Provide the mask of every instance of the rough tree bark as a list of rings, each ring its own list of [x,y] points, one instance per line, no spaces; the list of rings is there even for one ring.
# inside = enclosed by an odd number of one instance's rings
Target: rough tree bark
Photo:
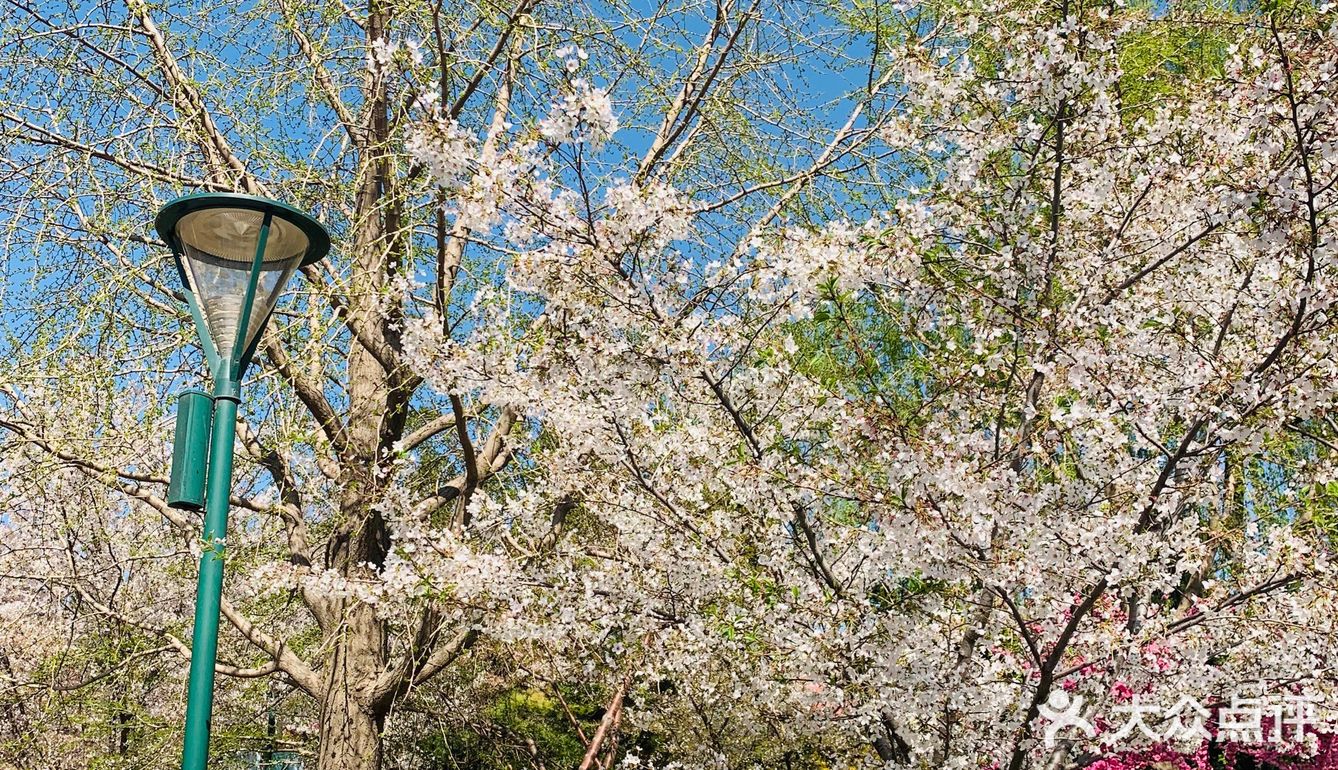
[[[374,506],[380,489],[379,465],[403,434],[406,394],[401,370],[389,367],[368,344],[355,341],[350,346],[345,373],[349,403],[346,427],[347,444],[341,460],[340,530],[325,554],[326,567],[355,580],[383,564],[390,541],[385,521]],[[374,770],[382,764],[381,733],[386,714],[385,704],[373,703],[374,684],[389,662],[388,631],[371,606],[355,599],[341,599],[332,606],[323,646],[331,652],[325,664],[317,767],[321,770]],[[349,301],[350,321],[369,331],[377,341],[385,340],[395,319],[378,310],[378,300],[395,271],[402,245],[397,235],[398,221],[390,163],[386,154],[389,131],[386,99],[380,71],[373,65],[366,76],[367,111],[359,160],[360,184],[355,209],[351,256],[355,286]],[[366,25],[369,48],[385,40],[388,17],[382,3],[372,0]]]

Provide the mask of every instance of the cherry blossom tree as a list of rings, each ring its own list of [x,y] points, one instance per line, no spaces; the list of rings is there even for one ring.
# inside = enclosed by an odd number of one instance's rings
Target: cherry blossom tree
[[[66,51],[45,92],[18,88],[0,113],[11,173],[34,203],[12,207],[10,243],[36,247],[19,265],[0,424],[6,431],[0,583],[12,708],[34,710],[109,674],[67,665],[67,651],[138,671],[136,702],[168,746],[178,708],[196,521],[162,504],[167,392],[200,377],[159,245],[145,236],[153,205],[179,187],[284,194],[320,213],[340,234],[336,270],[311,269],[294,307],[266,338],[239,444],[251,464],[233,506],[223,672],[223,748],[242,749],[259,702],[288,691],[289,742],[324,769],[422,765],[414,740],[462,723],[499,686],[553,694],[580,740],[582,766],[1083,767],[1128,748],[1148,761],[1223,750],[1170,712],[1181,699],[1216,706],[1253,687],[1258,697],[1330,697],[1335,598],[1329,567],[1334,510],[1333,211],[1338,160],[1333,9],[1286,5],[1204,16],[1202,9],[980,2],[831,9],[763,3],[659,8],[646,18],[619,7],[560,9],[523,1],[512,9],[373,4],[367,12],[285,4],[228,22],[251,35],[267,17],[292,40],[284,51],[213,40],[208,25],[159,24],[160,13],[138,2],[70,23],[29,10],[9,45],[31,57]],[[1146,60],[1150,39],[1212,27],[1196,77]],[[96,749],[54,726],[44,755],[73,766]],[[1045,713],[1068,705],[1094,728],[1047,738]],[[1117,717],[1132,702],[1161,704],[1125,746]],[[565,700],[575,682],[604,708],[584,724]],[[214,79],[229,71],[265,84],[219,97]],[[1301,757],[1323,741],[1298,729],[1284,752]],[[86,652],[111,637],[125,640],[99,659]]]
[[[506,259],[507,289],[477,300],[471,338],[441,342],[434,316],[408,322],[407,344],[432,388],[514,408],[536,431],[523,452],[541,481],[470,499],[463,542],[409,510],[396,532],[415,580],[510,605],[522,640],[554,634],[553,614],[572,619],[565,644],[583,648],[610,633],[660,665],[639,675],[693,693],[708,740],[690,739],[702,758],[730,753],[708,715],[780,734],[844,735],[850,748],[872,740],[881,760],[941,767],[1079,762],[1100,743],[1046,752],[1034,730],[1043,705],[1062,688],[1107,714],[1124,697],[1221,699],[1255,680],[1301,687],[1322,698],[1332,632],[1327,570],[1329,329],[1325,304],[1334,178],[1333,46],[1326,17],[1280,12],[1254,17],[1210,85],[1159,94],[1156,103],[1125,103],[1120,43],[1159,21],[1106,8],[961,8],[889,50],[884,78],[899,98],[882,138],[925,176],[888,210],[859,223],[777,226],[767,216],[723,250],[701,229],[711,206],[649,178],[591,193],[551,171],[533,183],[535,145],[511,145],[519,175],[493,208],[460,213],[479,234],[492,224]],[[420,146],[445,190],[470,190],[473,154],[447,119],[430,125]],[[573,502],[609,529],[610,544],[558,539],[548,572],[533,573],[563,509]],[[462,552],[496,570],[498,585],[464,587],[457,576]],[[518,574],[489,531],[509,550],[537,560]],[[827,357],[845,372],[835,378],[814,363]]]
[[[457,195],[439,191],[432,178],[485,170],[509,185],[519,166],[481,167],[478,157],[519,164],[514,137],[541,142],[533,160],[580,165],[578,177],[595,186],[620,175],[662,176],[725,201],[714,215],[721,230],[736,230],[758,210],[836,206],[840,178],[868,178],[881,160],[863,56],[846,54],[847,43],[872,50],[874,35],[807,3],[685,3],[635,9],[619,4],[373,2],[361,7],[292,0],[241,10],[231,3],[182,6],[133,0],[59,8],[16,2],[4,11],[0,140],[3,145],[6,254],[3,393],[4,489],[5,704],[33,715],[6,737],[5,763],[87,766],[89,757],[135,767],[170,766],[179,722],[199,521],[162,503],[172,392],[200,383],[204,371],[176,290],[170,259],[148,226],[160,203],[187,190],[232,190],[281,198],[318,214],[337,236],[331,268],[312,268],[268,332],[247,390],[229,560],[215,748],[221,762],[277,739],[321,768],[382,767],[391,743],[412,755],[444,698],[459,696],[469,705],[447,712],[459,723],[486,705],[470,693],[519,691],[544,677],[601,704],[613,703],[623,673],[579,671],[577,683],[565,681],[491,631],[492,612],[461,615],[461,606],[394,575],[396,500],[463,537],[476,491],[521,485],[534,471],[516,442],[535,426],[512,408],[428,388],[403,342],[409,321],[435,313],[443,336],[469,338],[473,308],[504,284],[497,253],[470,230],[506,190],[488,191],[486,178]],[[416,147],[431,115],[454,121],[450,140],[478,154],[466,169],[437,168]],[[586,724],[581,748],[609,757],[622,727]],[[820,92],[792,88],[793,78],[828,77]],[[256,735],[268,710],[282,723],[278,736]],[[422,601],[383,602],[396,585]],[[603,154],[571,154],[578,140]]]

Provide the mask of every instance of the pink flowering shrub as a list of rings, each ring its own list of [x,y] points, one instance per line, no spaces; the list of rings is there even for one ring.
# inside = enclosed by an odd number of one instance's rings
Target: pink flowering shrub
[[[1183,752],[1161,745],[1135,751],[1120,752],[1087,765],[1084,770],[1248,770],[1338,770],[1338,737],[1331,735],[1317,736],[1314,753],[1307,756],[1299,756],[1294,752],[1270,747],[1229,744],[1219,746],[1206,744],[1191,752]]]

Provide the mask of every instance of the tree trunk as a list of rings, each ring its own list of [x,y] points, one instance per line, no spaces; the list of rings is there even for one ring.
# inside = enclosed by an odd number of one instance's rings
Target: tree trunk
[[[317,770],[380,770],[382,758],[381,737],[385,713],[370,706],[369,687],[384,665],[385,655],[384,631],[371,606],[350,599],[345,604],[341,619],[342,632],[336,641],[326,674],[319,737]]]
[[[382,719],[370,711],[356,694],[350,691],[338,681],[326,693],[320,728],[317,770],[380,770],[382,757],[381,740]]]
[[[382,566],[391,543],[386,522],[375,505],[384,485],[383,463],[403,433],[408,396],[399,370],[383,362],[361,340],[350,341],[346,369],[348,402],[345,436],[347,443],[341,458],[341,526],[327,548],[326,565],[352,581],[374,580],[374,572]],[[371,606],[351,597],[336,602],[324,632],[329,656],[326,667],[317,764],[318,770],[380,770],[383,763],[382,735],[387,709],[372,703],[373,686],[388,664],[387,627]],[[388,155],[389,119],[385,90],[380,73],[369,72],[364,85],[368,102],[364,137],[369,144],[362,148],[351,251],[354,266],[348,318],[381,341],[392,339],[400,317],[397,307],[381,308],[379,298],[399,267],[403,254],[400,206],[395,200],[396,182]],[[366,30],[369,47],[385,43],[388,20],[383,0],[369,0]]]

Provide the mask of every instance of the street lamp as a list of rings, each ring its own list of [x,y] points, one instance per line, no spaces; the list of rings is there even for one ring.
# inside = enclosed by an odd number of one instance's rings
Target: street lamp
[[[205,193],[173,199],[159,213],[154,224],[160,236],[172,248],[189,307],[215,384],[212,397],[196,389],[180,394],[168,502],[172,507],[204,512],[203,547],[199,571],[182,766],[184,770],[204,770],[207,761],[223,571],[223,555],[229,503],[239,383],[252,358],[265,325],[287,281],[298,267],[323,259],[329,248],[329,236],[317,221],[298,210],[276,201],[241,194]]]

